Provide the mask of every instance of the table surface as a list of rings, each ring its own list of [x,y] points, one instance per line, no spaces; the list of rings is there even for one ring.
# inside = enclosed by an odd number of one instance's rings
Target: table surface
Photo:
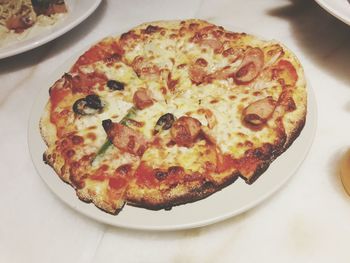
[[[349,262],[350,226],[350,197],[344,192],[339,177],[339,159],[349,146],[350,84],[350,28],[327,13],[311,0],[263,0],[215,0],[154,0],[114,1],[104,1],[91,16],[76,28],[54,41],[28,52],[0,61],[0,169],[0,262],[120,262],[255,262],[259,261],[282,262]],[[258,206],[240,215],[216,224],[196,229],[168,232],[151,232],[123,229],[102,224],[86,217],[68,207],[51,192],[38,175],[30,159],[27,143],[27,130],[29,115],[42,77],[53,72],[55,68],[84,47],[118,31],[128,29],[147,20],[200,18],[219,24],[233,24],[247,32],[282,41],[295,52],[301,61],[315,93],[318,106],[318,127],[313,145],[306,159],[298,171],[282,189]]]

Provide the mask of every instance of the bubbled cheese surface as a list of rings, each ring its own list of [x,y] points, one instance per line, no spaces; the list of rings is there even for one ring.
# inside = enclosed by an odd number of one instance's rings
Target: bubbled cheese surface
[[[159,117],[166,113],[171,113],[177,118],[186,115],[198,119],[203,126],[208,126],[208,121],[205,115],[201,113],[201,109],[210,110],[216,121],[214,126],[206,130],[215,140],[222,153],[232,154],[237,158],[241,157],[252,144],[257,148],[263,143],[272,143],[277,139],[272,126],[258,131],[253,131],[245,127],[242,123],[242,110],[248,105],[257,100],[271,95],[277,101],[281,88],[276,81],[264,82],[260,84],[256,82],[242,86],[236,85],[231,77],[225,80],[215,80],[211,83],[196,84],[191,81],[188,71],[190,65],[200,58],[207,62],[206,71],[213,72],[226,66],[238,67],[243,59],[239,59],[231,63],[227,57],[217,54],[211,49],[194,43],[171,39],[167,36],[156,34],[146,41],[138,44],[124,54],[125,60],[108,65],[101,60],[82,69],[87,71],[91,68],[104,73],[108,79],[115,80],[125,83],[125,89],[121,91],[112,91],[106,86],[95,91],[102,97],[106,107],[101,114],[93,116],[85,116],[77,121],[77,128],[83,131],[88,128],[95,125],[93,131],[98,139],[95,142],[95,149],[102,145],[105,140],[106,135],[101,125],[96,127],[96,123],[100,123],[105,119],[110,119],[115,122],[119,122],[133,105],[132,100],[133,95],[137,89],[143,87],[150,90],[155,101],[153,105],[137,112],[134,120],[143,123],[143,127],[133,127],[141,132],[148,140],[152,140],[154,128]],[[180,165],[192,170],[201,169],[200,156],[204,154],[205,149],[200,147],[201,141],[196,146],[191,148],[176,146],[164,149],[149,148],[142,158],[156,167],[163,165]],[[163,70],[178,82],[174,91],[163,95],[161,90],[167,84],[161,73],[157,79],[138,77],[131,64],[136,57],[142,57],[149,65],[154,65]],[[169,136],[169,131],[163,131],[160,137]],[[255,43],[261,46],[260,42]]]

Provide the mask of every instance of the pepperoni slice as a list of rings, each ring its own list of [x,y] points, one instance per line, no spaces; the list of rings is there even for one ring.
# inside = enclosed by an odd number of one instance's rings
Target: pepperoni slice
[[[243,60],[240,66],[236,72],[234,78],[236,83],[239,84],[246,84],[252,81],[259,75],[263,68],[264,64],[264,55],[261,49],[259,48],[251,48],[246,51]]]
[[[186,116],[182,116],[176,121],[174,123],[170,131],[171,133],[172,138],[175,142],[177,144],[180,146],[190,147],[193,143],[199,134],[201,129],[201,124],[197,119],[190,117]]]
[[[153,105],[154,102],[153,101],[150,91],[144,88],[140,88],[134,93],[133,100],[134,105],[139,109],[144,109]]]
[[[213,49],[215,53],[221,53],[223,50],[223,45],[219,40],[213,39],[204,39],[199,41],[199,44],[203,46],[207,46]]]
[[[136,56],[138,57],[135,57],[132,63],[132,67],[138,76],[143,78],[157,80],[160,76],[161,71],[160,68],[152,63],[148,62],[145,61],[144,57],[140,56]]]
[[[200,83],[204,82],[205,78],[207,74],[204,68],[200,66],[196,65],[191,65],[188,70],[188,73],[190,78],[192,82],[196,84],[200,84]]]
[[[274,111],[276,106],[276,102],[271,98],[273,97],[266,97],[266,98],[258,100],[252,103],[247,107],[244,109],[243,114],[243,121],[248,127],[255,128],[261,128],[261,126],[265,124],[267,121],[272,115]]]
[[[273,78],[276,79],[277,79],[285,85],[295,86],[296,83],[298,79],[298,75],[295,68],[289,61],[285,60],[280,60],[277,65],[276,69],[274,70],[273,71]]]
[[[118,123],[114,123],[110,120],[104,120],[102,124],[107,134],[108,138],[116,147],[122,151],[131,153],[135,155],[142,156],[147,147],[147,142],[143,135],[137,131],[134,130],[128,127]]]

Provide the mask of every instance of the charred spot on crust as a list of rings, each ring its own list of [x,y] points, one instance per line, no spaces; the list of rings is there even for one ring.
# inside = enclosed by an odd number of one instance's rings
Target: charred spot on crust
[[[262,146],[254,149],[251,149],[246,151],[246,155],[263,161],[270,160],[274,153],[274,147],[270,143],[266,143]]]
[[[154,174],[155,177],[159,180],[164,180],[168,175],[168,173],[160,170],[156,170]]]
[[[250,185],[256,181],[260,176],[261,175],[268,169],[270,162],[264,162],[260,164],[259,164],[257,168],[255,170],[253,174],[253,175],[248,178],[246,178],[241,175],[240,176],[246,183]]]
[[[82,176],[78,177],[73,174],[75,173],[70,173],[70,174],[69,178],[72,183],[77,189],[81,189],[84,188],[85,184],[85,179],[87,178],[87,174],[83,174]]]
[[[48,158],[49,159],[47,155],[46,154],[45,152],[43,155],[43,161],[45,164],[49,164]]]
[[[134,34],[134,31],[132,30],[129,31],[121,34],[120,39],[122,40],[126,40],[129,36]]]
[[[172,166],[168,168],[168,173],[170,176],[183,174],[184,172],[184,168],[180,166]]]
[[[157,32],[159,29],[160,31],[160,27],[151,25],[148,25],[146,29],[145,28],[144,33],[149,34]]]
[[[216,188],[214,182],[209,181],[205,181],[205,183],[204,181],[200,187],[198,187],[191,189],[190,190],[191,193],[197,195],[199,194],[211,192]]]
[[[226,34],[225,32],[225,37],[229,39],[234,39],[240,36],[240,34],[239,33],[227,32]]]
[[[199,24],[197,23],[190,23],[189,25],[189,29],[194,30],[198,28],[199,26]]]

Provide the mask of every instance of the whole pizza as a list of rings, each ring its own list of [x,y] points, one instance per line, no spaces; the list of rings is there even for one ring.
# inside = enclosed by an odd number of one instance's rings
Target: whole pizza
[[[44,161],[52,167],[63,181],[71,185],[81,200],[94,203],[97,207],[109,213],[117,214],[125,204],[156,210],[168,208],[202,199],[233,183],[240,178],[250,185],[268,168],[272,161],[285,151],[299,135],[305,123],[307,108],[307,98],[306,85],[302,67],[294,55],[283,45],[275,41],[266,41],[244,33],[236,33],[202,20],[186,20],[182,21],[163,21],[142,24],[119,36],[106,38],[88,49],[63,76],[53,84],[49,91],[50,97],[40,121],[41,133],[48,147],[44,155]]]

